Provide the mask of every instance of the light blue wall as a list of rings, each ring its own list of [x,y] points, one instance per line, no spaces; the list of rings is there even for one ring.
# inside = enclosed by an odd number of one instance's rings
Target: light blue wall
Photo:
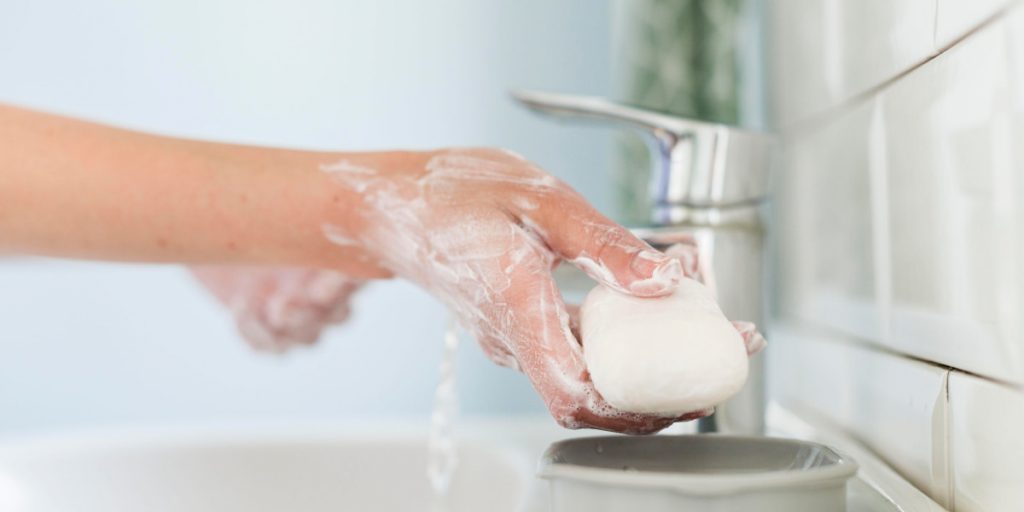
[[[608,5],[595,1],[338,1],[262,2],[235,0],[140,2],[125,0],[17,0],[0,5],[0,100],[157,132],[238,142],[332,149],[496,145],[514,148],[564,178],[606,210],[610,196],[607,163],[609,133],[592,128],[566,127],[518,111],[506,98],[507,88],[520,86],[603,94],[608,90]],[[376,284],[357,299],[355,320],[331,333],[318,347],[282,358],[254,355],[238,340],[226,315],[179,268],[29,260],[0,261],[0,432],[118,423],[271,418],[324,418],[427,414],[433,392],[445,313],[431,298],[404,282]],[[543,411],[524,377],[488,364],[473,343],[465,343],[460,355],[464,408],[471,413]]]

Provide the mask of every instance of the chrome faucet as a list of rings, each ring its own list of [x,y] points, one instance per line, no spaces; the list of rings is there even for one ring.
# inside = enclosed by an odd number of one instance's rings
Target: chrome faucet
[[[650,185],[651,203],[650,226],[632,230],[657,248],[663,249],[680,240],[692,238],[697,241],[704,267],[710,269],[705,278],[713,289],[724,312],[729,318],[755,321],[763,330],[765,317],[764,284],[764,228],[762,207],[767,200],[769,155],[772,143],[768,135],[731,126],[691,120],[619,104],[602,98],[518,90],[512,96],[531,110],[560,117],[612,122],[631,127],[646,135],[650,143],[652,168]],[[739,394],[718,408],[713,416],[700,420],[698,429],[703,432],[714,431],[755,435],[763,433],[765,408],[764,369],[762,355],[752,357],[747,385]]]

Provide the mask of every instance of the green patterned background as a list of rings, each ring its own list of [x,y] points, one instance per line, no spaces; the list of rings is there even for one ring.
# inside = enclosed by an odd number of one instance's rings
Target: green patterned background
[[[741,119],[740,85],[743,79],[744,66],[741,53],[743,20],[753,0],[616,0],[613,13],[614,35],[613,68],[616,99],[629,104],[686,117],[738,125]],[[634,134],[624,134],[620,139],[612,162],[619,219],[630,225],[645,225],[649,223],[648,181],[650,169],[648,151],[643,139]]]

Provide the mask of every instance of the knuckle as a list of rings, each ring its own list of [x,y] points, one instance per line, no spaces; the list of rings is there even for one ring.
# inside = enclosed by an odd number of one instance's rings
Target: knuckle
[[[585,428],[589,426],[580,421],[579,419],[573,416],[555,416],[556,422],[559,426],[566,429],[575,430]]]
[[[581,406],[572,406],[561,404],[549,405],[549,412],[559,426],[563,428],[574,430],[592,426],[585,419],[585,415]]]
[[[596,256],[600,257],[610,251],[623,248],[628,240],[626,232],[622,229],[611,227],[602,227],[594,236],[596,248]]]

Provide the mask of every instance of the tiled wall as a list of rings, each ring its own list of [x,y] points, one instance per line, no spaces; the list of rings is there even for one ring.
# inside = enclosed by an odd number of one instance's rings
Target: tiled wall
[[[839,1],[766,0],[771,121],[783,138],[775,182],[776,328],[769,366],[772,397],[790,408],[845,428],[942,505],[954,510],[1024,510],[1024,235],[1024,3],[1005,0],[895,0]]]

